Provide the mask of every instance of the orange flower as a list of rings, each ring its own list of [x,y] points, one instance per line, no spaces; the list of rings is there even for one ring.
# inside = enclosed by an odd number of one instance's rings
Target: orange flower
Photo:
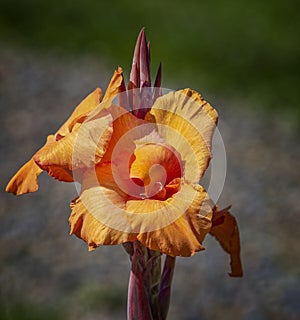
[[[72,204],[72,213],[70,218],[71,232],[87,242],[91,250],[99,245],[116,244],[138,240],[148,248],[173,256],[189,256],[202,249],[202,242],[206,234],[210,231],[213,206],[205,190],[197,183],[207,167],[211,156],[211,140],[217,119],[217,113],[200,95],[189,89],[167,94],[157,99],[144,120],[139,119],[119,106],[112,105],[107,110],[113,118],[113,132],[102,160],[94,167],[90,166],[78,175],[81,185],[81,194]],[[78,147],[84,144],[85,135]],[[89,125],[89,118],[85,124]]]
[[[38,187],[37,177],[43,170],[56,179],[67,182],[79,182],[81,186],[80,196],[71,202],[70,232],[87,242],[90,251],[100,245],[112,245],[138,241],[147,248],[172,256],[190,256],[203,249],[202,243],[207,233],[215,236],[223,248],[231,257],[231,276],[242,276],[240,257],[239,235],[236,221],[226,209],[221,211],[213,204],[204,188],[198,184],[209,164],[211,158],[212,138],[217,122],[218,115],[215,109],[196,92],[190,89],[186,89],[162,95],[160,86],[161,68],[159,68],[155,83],[157,87],[152,92],[150,87],[149,50],[142,30],[137,43],[129,85],[130,91],[126,91],[121,67],[115,72],[103,99],[101,89],[96,89],[79,104],[69,118],[54,135],[49,135],[46,143],[15,175],[8,184],[6,190],[18,195],[36,191]],[[113,99],[119,97],[119,106]],[[130,104],[132,108],[132,113],[128,111]]]
[[[49,136],[48,141],[14,177],[7,187],[7,191],[18,194],[35,191],[37,187],[36,176],[43,170],[53,177],[62,181],[72,181],[76,178],[81,184],[81,195],[71,203],[72,213],[70,218],[71,232],[86,241],[91,249],[104,244],[116,244],[138,240],[147,247],[174,256],[189,256],[202,249],[202,241],[211,228],[212,205],[206,192],[197,183],[207,167],[211,156],[211,139],[217,119],[217,113],[199,94],[189,89],[173,92],[158,98],[144,119],[139,119],[121,107],[111,103],[112,97],[120,90],[122,82],[122,73],[119,69],[115,74],[105,97],[100,104],[101,94],[99,88],[86,98],[75,110],[71,116],[55,135]]]

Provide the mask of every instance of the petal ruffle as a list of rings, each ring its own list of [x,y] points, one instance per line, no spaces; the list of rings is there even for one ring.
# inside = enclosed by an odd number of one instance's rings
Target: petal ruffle
[[[46,145],[35,154],[33,158],[40,167],[59,180],[63,180],[58,169],[60,168],[71,171],[85,167],[89,167],[100,162],[105,153],[109,141],[112,133],[112,117],[107,111],[103,110],[97,117],[86,121],[74,131],[59,140]]]
[[[133,213],[131,222],[131,226],[135,231],[139,228],[149,232],[139,232],[137,239],[145,246],[152,250],[156,250],[171,256],[191,256],[196,252],[204,249],[202,245],[202,241],[211,228],[212,206],[207,194],[201,186],[182,185],[180,191],[167,200],[163,201],[149,199],[145,200],[131,200],[127,202],[126,210]]]
[[[235,218],[230,213],[227,208],[220,211],[216,209],[213,214],[212,227],[209,233],[216,238],[224,250],[226,252],[230,255],[231,261],[230,263],[231,267],[231,273],[228,275],[235,277],[241,277],[243,274],[241,261],[240,256],[240,244],[239,231],[237,223]]]
[[[185,180],[197,183],[204,173],[208,165],[211,158],[212,137],[217,121],[217,111],[196,92],[190,89],[186,89],[175,92],[171,92],[157,99],[145,119],[156,123],[158,127],[158,133],[171,145],[179,152],[185,164]]]
[[[126,202],[125,198],[113,190],[95,184],[95,179],[83,182],[83,190],[79,198],[72,202],[72,213],[70,217],[71,232],[88,243],[90,250],[100,245],[111,245],[138,240],[148,248],[173,256],[192,256],[196,251],[203,250],[202,241],[211,228],[212,206],[207,194],[201,186],[182,185],[180,191],[167,200],[163,201],[149,199],[145,200],[130,200]]]
[[[74,234],[86,242],[91,250],[95,249],[98,245],[114,245],[136,240],[136,234],[124,232],[124,231],[112,228],[108,225],[118,223],[119,216],[119,212],[125,209],[125,201],[115,191],[98,186],[83,191],[80,197],[74,200],[71,204],[72,212],[69,220],[71,228],[70,234]]]
[[[37,178],[38,176],[42,171],[34,161],[35,160],[31,159],[21,167],[8,184],[6,188],[6,192],[10,192],[16,194],[14,195],[19,195],[27,193],[34,192],[38,190],[38,182]]]

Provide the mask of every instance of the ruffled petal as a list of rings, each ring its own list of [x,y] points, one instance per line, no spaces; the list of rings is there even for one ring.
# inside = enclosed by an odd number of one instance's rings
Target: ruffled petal
[[[139,232],[138,239],[142,244],[152,250],[156,250],[171,256],[191,256],[196,252],[204,249],[202,245],[202,241],[211,228],[212,206],[207,194],[201,186],[194,186],[183,184],[180,191],[167,200],[163,201],[150,199],[142,200],[131,200],[127,202],[126,210],[133,213],[132,219],[130,220],[131,226],[135,231],[139,229],[147,232]]]
[[[57,132],[56,137],[60,138],[65,136],[70,133],[74,124],[77,120],[79,118],[87,115],[96,108],[99,104],[102,98],[102,92],[100,88],[96,88],[93,92],[88,95],[75,109],[71,115],[67,120],[60,128]]]
[[[34,192],[38,190],[38,181],[37,179],[38,175],[43,171],[37,165],[34,161],[35,160],[31,159],[21,167],[8,184],[6,188],[6,192],[14,193],[15,195],[19,195],[27,193]]]
[[[171,92],[157,99],[152,107],[150,112],[146,115],[145,119],[156,123],[158,127],[158,133],[172,146],[179,152],[183,161],[185,161],[185,171],[184,176],[187,181],[198,182],[203,175],[208,165],[211,158],[212,137],[217,121],[217,112],[204,100],[200,94],[190,89],[186,89],[175,92]]]
[[[147,247],[173,256],[192,256],[196,251],[203,250],[202,241],[211,227],[212,206],[207,194],[201,186],[193,186],[182,184],[180,191],[172,195],[167,201],[162,201],[150,199],[144,200],[126,200],[126,195],[115,190],[106,188],[100,185],[96,175],[90,171],[83,174],[85,178],[82,183],[82,191],[80,197],[72,203],[72,213],[70,218],[71,232],[88,243],[90,250],[100,245],[118,244],[138,240]],[[178,187],[178,181],[174,181],[174,186]]]
[[[124,232],[123,230],[114,229],[109,225],[114,225],[120,217],[119,212],[125,209],[125,200],[114,191],[98,186],[96,186],[83,191],[79,198],[75,199],[71,204],[72,212],[69,220],[71,228],[70,234],[74,234],[83,240],[88,244],[89,250],[93,250],[100,245],[114,245],[136,240],[137,236],[136,234]]]
[[[89,167],[100,162],[105,152],[112,133],[112,117],[107,111],[103,110],[98,114],[98,118],[93,118],[92,120],[88,120],[74,131],[70,132],[66,137],[47,145],[38,151],[33,157],[37,164],[57,179],[62,180],[59,169],[60,168],[71,171],[85,167]]]
[[[230,255],[231,261],[230,263],[231,267],[231,273],[228,275],[235,277],[241,277],[243,274],[241,261],[240,254],[240,244],[239,231],[236,219],[230,213],[227,208],[220,211],[219,212],[217,207],[213,214],[212,226],[210,234],[216,238],[224,250],[226,252]]]

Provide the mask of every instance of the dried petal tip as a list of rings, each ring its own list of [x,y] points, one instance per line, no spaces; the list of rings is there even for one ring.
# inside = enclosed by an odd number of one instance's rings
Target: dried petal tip
[[[238,225],[234,216],[230,214],[229,210],[231,206],[219,211],[217,205],[213,213],[212,226],[210,234],[216,238],[225,252],[227,252],[230,256],[230,260],[231,272],[228,274],[232,277],[243,277],[242,265],[240,255],[240,242]]]

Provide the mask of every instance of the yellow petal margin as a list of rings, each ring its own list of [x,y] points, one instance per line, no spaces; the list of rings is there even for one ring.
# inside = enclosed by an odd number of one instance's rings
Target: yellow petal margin
[[[186,89],[175,92],[171,92],[157,99],[149,112],[144,119],[154,122],[158,125],[158,133],[172,146],[179,152],[185,164],[185,180],[197,183],[204,173],[208,166],[211,156],[212,138],[217,122],[218,116],[216,111],[209,103],[204,100],[200,94],[190,89]]]
[[[166,201],[155,200],[149,199],[140,201],[138,200],[131,200],[127,202],[126,210],[140,216],[147,214],[150,219],[144,219],[150,225],[146,227],[152,231],[139,233],[137,239],[145,246],[152,250],[156,250],[171,256],[192,256],[196,252],[204,249],[202,243],[211,226],[212,210],[210,201],[206,192],[201,186],[182,185],[180,191]],[[162,221],[169,216],[178,216],[176,220],[162,228],[156,228],[157,218],[154,214],[151,222],[151,212],[159,212]],[[189,193],[193,200],[188,204],[188,208],[182,211]],[[134,216],[130,222],[133,224]],[[143,225],[143,229],[147,229]]]
[[[223,210],[219,211],[217,207],[213,214],[213,224],[211,229],[210,234],[216,238],[224,250],[226,252],[230,255],[231,261],[230,263],[231,267],[231,273],[228,274],[233,277],[240,277],[243,275],[242,266],[240,255],[240,244],[239,231],[237,223],[235,217],[231,215],[227,208]]]
[[[138,240],[147,247],[153,250],[157,250],[171,256],[191,256],[196,252],[204,249],[202,245],[202,241],[211,228],[212,206],[207,194],[201,186],[197,186],[183,185],[178,193],[165,201],[149,199],[143,200],[130,200],[126,202],[126,199],[116,192],[98,185],[87,189],[83,190],[79,198],[73,201],[71,205],[72,211],[69,221],[71,226],[71,233],[86,241],[90,250],[94,249],[100,245],[113,245]],[[159,227],[160,222],[156,216],[160,216],[162,221],[172,221],[163,227]],[[187,202],[188,194],[191,196]]]

